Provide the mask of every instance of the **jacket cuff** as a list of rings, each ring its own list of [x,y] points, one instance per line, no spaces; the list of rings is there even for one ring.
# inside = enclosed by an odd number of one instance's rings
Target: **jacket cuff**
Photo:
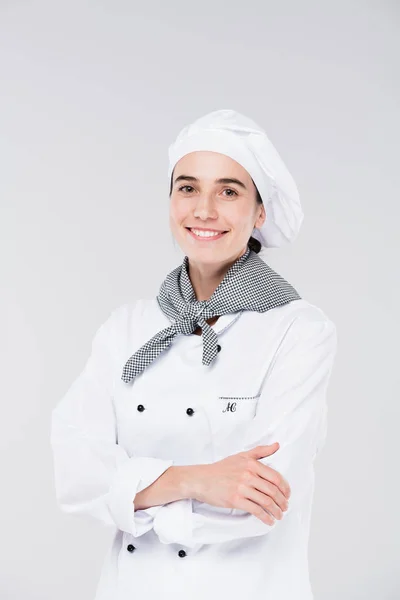
[[[134,500],[137,493],[141,491],[150,485],[160,477],[169,467],[173,465],[173,461],[147,457],[132,457],[118,466],[109,491],[107,501],[109,510],[116,525],[120,530],[128,532],[135,537],[139,537],[152,528],[154,517],[162,506],[156,506],[145,509],[141,509],[135,512]]]
[[[154,517],[153,529],[159,538],[160,542],[164,544],[177,543],[191,548],[195,545],[193,539],[193,521],[192,517],[193,513],[192,498],[186,498],[163,505]]]

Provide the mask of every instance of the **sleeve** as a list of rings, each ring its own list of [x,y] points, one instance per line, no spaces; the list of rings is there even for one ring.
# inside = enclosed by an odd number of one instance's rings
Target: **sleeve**
[[[123,307],[114,310],[96,332],[92,341],[91,353],[82,371],[52,411],[50,430],[50,442],[53,458],[56,499],[60,509],[66,513],[88,515],[104,523],[139,537],[152,528],[154,516],[161,507],[157,506],[134,511],[135,494],[153,483],[173,464],[172,460],[163,460],[151,457],[130,457],[117,441],[117,430],[113,399],[113,384],[115,380],[116,332],[118,316]]]
[[[327,390],[337,348],[336,326],[328,319],[313,319],[298,317],[292,322],[275,357],[274,363],[265,380],[257,409],[257,414],[243,431],[239,440],[237,429],[234,439],[228,440],[224,450],[224,456],[219,456],[218,460],[233,454],[278,441],[281,447],[273,454],[260,460],[263,464],[269,465],[285,477],[291,488],[288,510],[283,513],[283,517],[270,526],[250,513],[237,509],[220,508],[192,499],[183,499],[164,505],[155,517],[153,527],[162,544],[177,543],[191,547],[203,544],[219,543],[236,539],[264,535],[280,524],[300,503],[313,481],[313,461],[323,444],[326,436]]]

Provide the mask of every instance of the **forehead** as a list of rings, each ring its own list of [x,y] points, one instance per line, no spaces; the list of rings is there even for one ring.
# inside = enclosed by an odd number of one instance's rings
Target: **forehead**
[[[176,163],[173,174],[176,177],[182,174],[191,175],[201,179],[213,179],[219,177],[224,177],[233,176],[240,177],[244,182],[248,183],[251,179],[249,174],[246,169],[236,161],[227,155],[211,151],[194,151],[184,156]]]

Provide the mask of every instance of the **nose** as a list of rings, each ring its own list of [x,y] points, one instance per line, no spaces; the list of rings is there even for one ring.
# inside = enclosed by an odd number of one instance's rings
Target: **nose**
[[[215,205],[214,197],[210,194],[200,194],[197,199],[196,204],[194,210],[194,216],[204,220],[217,218],[218,214]]]

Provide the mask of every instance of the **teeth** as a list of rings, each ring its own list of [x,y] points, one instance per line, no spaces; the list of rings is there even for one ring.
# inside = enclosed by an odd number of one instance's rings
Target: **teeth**
[[[202,231],[194,229],[191,229],[192,233],[193,232],[200,237],[212,237],[220,234],[221,232]]]

